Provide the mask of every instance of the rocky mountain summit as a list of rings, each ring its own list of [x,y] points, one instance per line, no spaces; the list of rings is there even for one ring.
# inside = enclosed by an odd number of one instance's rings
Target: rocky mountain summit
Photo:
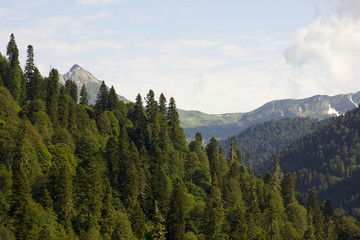
[[[89,105],[90,104],[94,104],[96,100],[99,89],[102,81],[99,80],[95,77],[88,71],[83,68],[77,64],[74,64],[68,72],[59,76],[60,78],[60,83],[65,84],[65,80],[70,80],[75,82],[78,88],[78,92],[80,92],[80,90],[83,84],[85,84],[88,94]],[[119,95],[119,99],[123,100],[128,103],[128,100],[124,97]]]

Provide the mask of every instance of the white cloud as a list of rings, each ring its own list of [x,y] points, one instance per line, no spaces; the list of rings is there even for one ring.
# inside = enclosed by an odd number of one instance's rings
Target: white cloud
[[[298,30],[294,35],[292,39],[292,46],[285,51],[284,55],[286,60],[294,66],[300,68],[304,71],[309,73],[309,77],[314,76],[312,81],[308,87],[321,85],[331,93],[350,92],[359,90],[358,80],[360,76],[359,65],[360,67],[360,14],[360,1],[356,0],[328,0],[324,1],[317,1],[318,4],[332,4],[327,6],[330,12],[318,17],[310,26]]]

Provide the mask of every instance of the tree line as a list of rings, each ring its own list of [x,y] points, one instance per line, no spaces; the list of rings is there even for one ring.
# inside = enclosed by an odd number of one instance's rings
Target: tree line
[[[113,86],[109,90],[103,81],[95,105],[88,105],[85,85],[81,90],[78,98],[76,84],[67,80],[64,86],[60,84],[58,70],[52,69],[47,77],[42,77],[34,62],[34,51],[32,46],[28,45],[27,60],[23,71],[20,67],[15,39],[12,33],[7,49],[7,57],[0,56],[0,223],[0,238],[5,239],[308,239],[357,239],[360,235],[360,228],[356,219],[334,212],[330,200],[319,204],[315,189],[310,190],[307,202],[294,188],[295,183],[290,172],[282,176],[278,158],[274,163],[272,173],[256,176],[249,160],[245,165],[234,137],[226,157],[214,137],[204,149],[201,133],[197,133],[194,140],[188,143],[181,127],[174,97],[168,100],[162,93],[157,100],[151,89],[144,99],[139,93],[134,102],[125,103],[119,100]]]

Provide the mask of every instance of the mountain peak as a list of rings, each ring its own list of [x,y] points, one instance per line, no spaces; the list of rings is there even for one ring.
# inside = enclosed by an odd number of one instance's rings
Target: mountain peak
[[[83,70],[83,69],[80,65],[76,64],[75,64],[71,67],[70,71],[72,72],[76,70],[77,69]]]

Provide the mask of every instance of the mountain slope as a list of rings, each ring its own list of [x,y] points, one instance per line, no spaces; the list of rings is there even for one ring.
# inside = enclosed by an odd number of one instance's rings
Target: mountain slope
[[[319,196],[323,199],[329,198],[333,202],[336,207],[341,207],[348,209],[354,206],[353,201],[359,202],[360,192],[358,188],[358,175],[360,168],[360,140],[359,136],[360,128],[360,109],[357,108],[352,111],[338,117],[332,121],[324,125],[314,132],[302,138],[284,150],[279,156],[281,167],[284,172],[292,172],[296,183],[296,188],[305,194],[311,187],[315,187],[319,192]],[[334,195],[335,192],[341,192],[341,195]],[[345,187],[343,183],[352,183]]]
[[[213,136],[215,137],[224,139],[234,135],[254,124],[263,122],[269,120],[277,120],[285,118],[304,117],[308,117],[318,119],[323,119],[330,116],[337,116],[343,114],[359,105],[360,101],[360,92],[353,94],[342,94],[333,96],[319,95],[303,99],[293,99],[277,100],[269,102],[258,108],[248,113],[236,113],[216,115],[208,114],[204,114],[200,112],[189,112],[183,111],[179,113],[182,126],[188,139],[192,139],[196,132],[201,132],[205,140]]]
[[[246,153],[251,153],[251,162],[257,171],[262,165],[270,160],[273,155],[279,152],[292,143],[302,137],[312,132],[325,123],[325,121],[320,121],[316,119],[296,117],[297,118],[286,118],[279,120],[271,120],[261,123],[253,125],[235,136],[237,141],[237,145],[243,157],[243,161],[245,162],[244,158]],[[221,147],[226,155],[229,151],[232,137],[230,137],[225,140],[220,140],[217,146]]]
[[[65,84],[65,81],[68,80],[74,81],[77,85],[79,93],[83,84],[85,84],[88,94],[89,105],[90,104],[94,104],[97,98],[97,94],[100,87],[102,81],[101,81],[96,78],[88,71],[84,69],[80,66],[76,64],[71,67],[71,68],[68,72],[64,74],[59,76],[60,83]],[[124,97],[119,95],[119,99],[128,102],[128,100]]]

